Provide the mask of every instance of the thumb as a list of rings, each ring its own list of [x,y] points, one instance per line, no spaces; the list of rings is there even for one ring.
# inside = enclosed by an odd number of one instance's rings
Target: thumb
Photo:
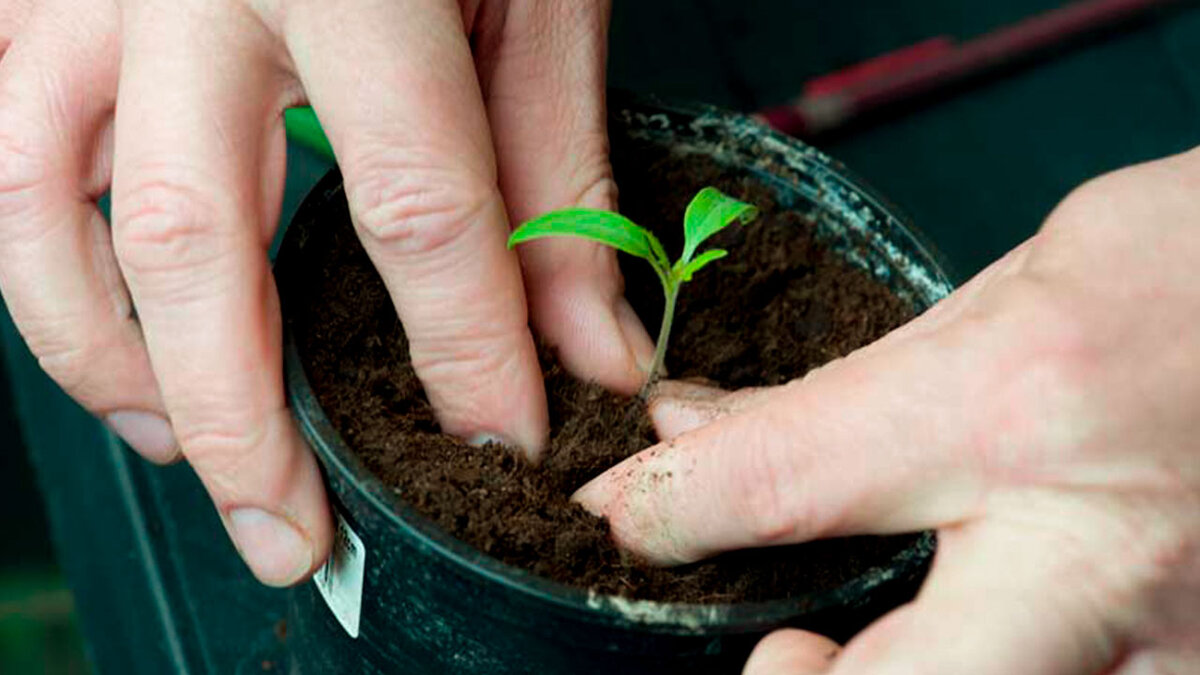
[[[580,489],[574,497],[586,508],[609,519],[616,542],[647,559],[666,564],[689,562],[726,550],[795,542],[848,534],[882,534],[931,528],[968,518],[979,501],[982,481],[975,457],[969,405],[980,399],[975,389],[988,380],[960,346],[943,340],[900,339],[883,348],[863,350],[784,386],[689,404],[661,396],[653,407],[657,424],[669,440],[622,462]],[[671,433],[702,423],[706,416],[720,419],[672,438]]]

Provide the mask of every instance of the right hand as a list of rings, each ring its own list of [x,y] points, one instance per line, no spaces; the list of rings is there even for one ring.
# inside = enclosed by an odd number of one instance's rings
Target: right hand
[[[516,255],[504,249],[509,223],[569,204],[611,209],[615,192],[608,163],[603,100],[607,1],[565,3],[473,0],[5,0],[0,14],[0,287],[20,331],[48,374],[153,462],[187,457],[208,490],[234,541],[259,580],[281,586],[303,579],[325,560],[331,541],[330,516],[317,466],[286,410],[282,384],[279,307],[265,252],[279,217],[285,162],[282,109],[310,101],[324,122],[345,176],[351,210],[365,247],[386,282],[409,337],[414,364],[446,431],[468,438],[501,438],[537,458],[548,436],[545,396],[528,322],[557,347],[571,370],[622,392],[636,391],[653,346],[624,299],[614,254],[598,245],[568,241],[540,242]],[[112,230],[94,203],[112,184]]]
[[[915,320],[861,349],[785,385],[727,393],[680,382],[660,384],[650,409],[662,443],[616,465],[578,491],[578,502],[609,521],[616,542],[644,559],[664,564],[688,563],[730,550],[844,536],[938,530],[937,558],[917,598],[866,628],[839,654],[835,644],[812,633],[784,630],[763,639],[746,666],[745,675],[965,674],[978,675],[1123,675],[1200,673],[1200,261],[1200,149],[1117,171],[1082,185],[1051,213],[1041,231]]]

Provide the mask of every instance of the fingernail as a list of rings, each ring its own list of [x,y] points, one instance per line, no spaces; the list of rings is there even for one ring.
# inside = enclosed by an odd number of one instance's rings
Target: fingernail
[[[171,427],[165,418],[157,414],[143,411],[129,410],[110,413],[105,418],[106,425],[132,448],[147,459],[153,462],[163,464],[170,463],[179,457],[180,450]]]
[[[655,348],[654,344],[640,319],[631,305],[624,297],[619,297],[614,310],[620,329],[639,369],[643,373],[648,374],[652,365]]]
[[[489,433],[479,433],[467,440],[468,444],[477,447],[482,447],[489,444],[494,444],[509,447],[515,447],[513,444],[497,435]]]
[[[288,586],[298,581],[311,569],[313,562],[313,548],[308,539],[294,526],[284,519],[261,509],[250,507],[243,507],[229,511],[228,518],[232,538],[243,558],[258,579],[266,585],[280,587]]]
[[[492,445],[499,446],[520,454],[534,464],[539,463],[541,456],[542,446],[525,445],[513,442],[503,437],[493,434],[484,432],[471,437],[466,441],[470,446],[481,447]]]

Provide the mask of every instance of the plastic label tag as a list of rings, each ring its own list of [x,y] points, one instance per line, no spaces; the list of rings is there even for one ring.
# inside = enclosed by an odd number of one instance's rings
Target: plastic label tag
[[[366,552],[361,540],[339,513],[335,511],[336,527],[332,551],[329,559],[316,573],[313,580],[325,602],[341,625],[352,638],[358,638]]]

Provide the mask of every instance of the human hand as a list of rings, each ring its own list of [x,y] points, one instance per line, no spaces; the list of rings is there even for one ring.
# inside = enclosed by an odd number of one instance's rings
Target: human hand
[[[263,582],[282,586],[305,578],[325,559],[331,542],[330,518],[317,465],[292,423],[283,397],[279,306],[266,254],[278,220],[286,162],[282,109],[311,101],[326,127],[344,173],[351,210],[365,247],[385,280],[410,339],[413,362],[446,431],[470,438],[500,437],[537,457],[547,433],[545,396],[528,322],[557,347],[566,366],[616,390],[636,391],[653,346],[624,300],[614,255],[600,246],[564,241],[540,242],[515,256],[504,248],[509,222],[569,204],[611,209],[614,197],[606,146],[603,98],[607,2],[400,0],[395,2],[288,0],[9,0],[0,9],[0,288],[22,335],[49,375],[150,460],[167,463],[182,454],[196,469],[245,560]],[[94,204],[112,182],[112,230]]]
[[[836,644],[808,632],[778,631],[759,644],[744,671],[753,675],[812,673],[1118,674],[1200,673],[1200,260],[1200,150],[1109,174],[1079,188],[1055,210],[1039,233],[916,320],[863,349],[782,387],[728,393],[681,383],[666,383],[651,406],[663,442],[583,486],[576,499],[609,519],[618,544],[665,565],[692,561],[726,550],[846,535],[939,530],[939,548],[931,574],[916,601],[879,620],[838,654]]]

